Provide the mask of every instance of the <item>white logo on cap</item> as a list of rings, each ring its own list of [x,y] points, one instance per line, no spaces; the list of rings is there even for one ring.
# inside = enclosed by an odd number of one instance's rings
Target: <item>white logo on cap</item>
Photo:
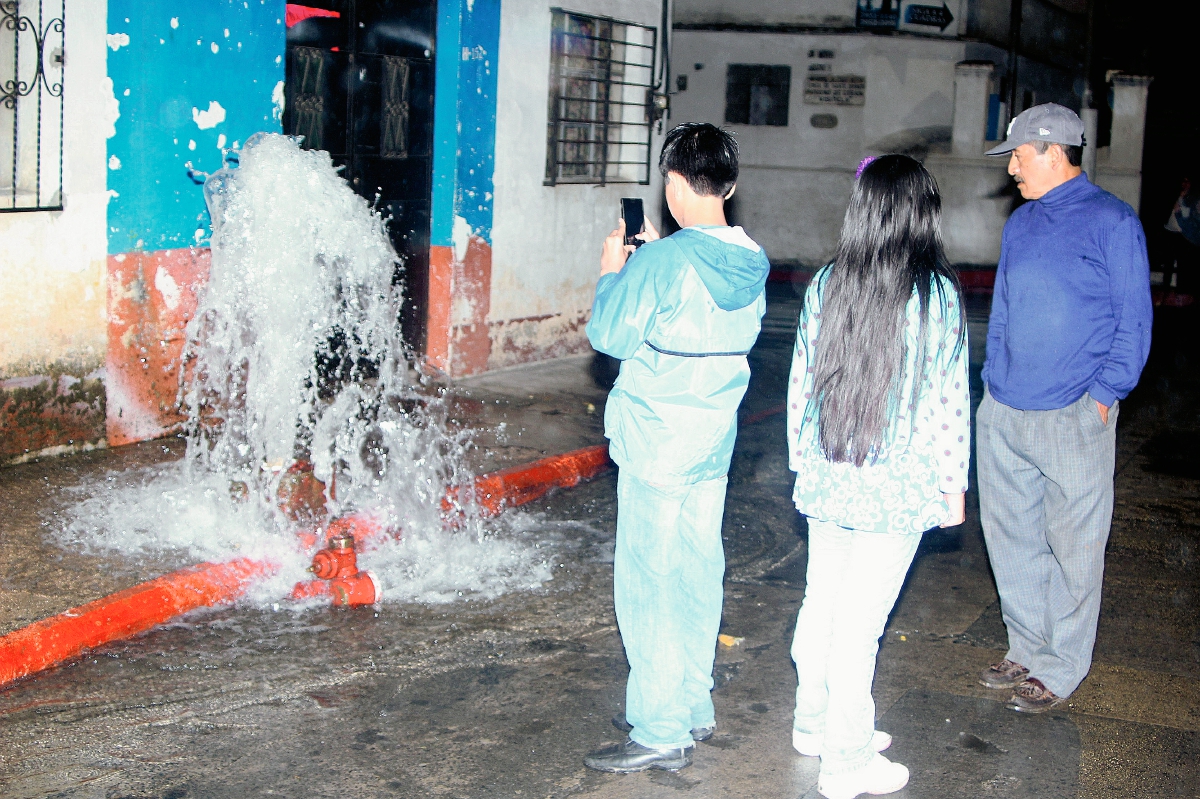
[[[1012,131],[1012,128],[1017,118],[1013,118],[1009,123],[1006,130],[1006,137],[1011,135]]]
[[[1038,130],[1039,135],[1046,136],[1050,135],[1051,131],[1048,129],[1041,126]]]

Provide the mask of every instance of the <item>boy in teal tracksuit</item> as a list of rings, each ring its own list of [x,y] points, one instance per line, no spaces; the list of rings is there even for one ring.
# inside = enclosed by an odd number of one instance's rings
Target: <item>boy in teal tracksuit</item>
[[[706,123],[687,123],[668,132],[660,159],[668,208],[682,229],[662,240],[650,225],[641,249],[624,246],[624,223],[606,239],[588,334],[592,347],[623,361],[604,414],[611,455],[620,468],[614,582],[615,609],[630,668],[626,700],[629,740],[587,756],[587,766],[604,771],[676,770],[691,764],[693,742],[711,736],[715,723],[711,697],[713,660],[722,607],[724,562],[721,529],[728,470],[736,432],[736,413],[749,379],[747,355],[759,334],[769,263],[761,248],[738,227],[727,226],[722,204],[733,193],[738,173],[736,144],[728,133]]]

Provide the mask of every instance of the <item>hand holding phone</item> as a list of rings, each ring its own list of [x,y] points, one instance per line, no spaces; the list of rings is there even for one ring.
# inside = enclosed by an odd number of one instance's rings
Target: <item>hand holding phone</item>
[[[642,198],[621,198],[621,216],[625,223],[625,231],[624,244],[639,247],[646,242],[635,237],[639,234],[643,233],[645,228],[645,219]]]

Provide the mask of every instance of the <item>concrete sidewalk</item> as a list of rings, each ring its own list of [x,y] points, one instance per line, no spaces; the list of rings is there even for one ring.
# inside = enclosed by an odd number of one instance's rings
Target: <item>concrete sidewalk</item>
[[[728,563],[723,630],[745,640],[734,648],[719,647],[716,671],[717,735],[697,749],[695,765],[676,774],[606,775],[582,767],[585,752],[620,737],[608,721],[622,710],[626,667],[612,612],[611,559],[615,520],[615,474],[549,497],[523,513],[524,525],[544,536],[556,578],[539,590],[444,605],[390,602],[378,607],[293,613],[234,608],[202,613],[0,691],[0,795],[7,797],[238,797],[254,795],[387,797],[711,797],[814,796],[818,762],[790,750],[790,717],[795,680],[787,650],[804,583],[805,527],[791,505],[781,412],[799,300],[787,285],[773,287],[733,464],[724,529]],[[1018,716],[974,680],[978,669],[1003,655],[1004,633],[982,539],[973,484],[964,528],[928,534],[883,640],[875,689],[880,727],[896,736],[890,756],[912,768],[912,782],[898,797],[1200,797],[1200,584],[1196,574],[1200,543],[1200,338],[1192,309],[1162,309],[1151,363],[1139,389],[1122,405],[1116,504],[1095,668],[1065,709],[1039,717]],[[52,541],[53,512],[67,488],[106,470],[179,457],[178,441],[155,443],[0,470],[0,622],[8,629],[130,584],[162,564],[63,552]],[[604,391],[591,377],[602,369],[585,357],[477,377],[451,388],[459,421],[481,429],[473,457],[483,470],[601,442]],[[986,302],[970,306],[975,401]]]

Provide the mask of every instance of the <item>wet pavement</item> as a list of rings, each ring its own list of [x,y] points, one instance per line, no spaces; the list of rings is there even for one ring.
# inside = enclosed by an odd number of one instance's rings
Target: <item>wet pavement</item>
[[[791,506],[781,407],[799,299],[788,285],[773,285],[732,469],[724,531],[728,563],[723,631],[745,640],[716,656],[718,734],[697,748],[694,766],[674,774],[608,775],[587,771],[580,760],[587,751],[619,738],[609,719],[621,712],[626,667],[612,609],[611,562],[615,521],[615,473],[521,509],[525,529],[536,529],[555,565],[555,579],[539,589],[444,605],[387,602],[377,608],[289,610],[236,607],[203,612],[0,690],[0,795],[7,797],[227,797],[270,796],[439,797],[814,797],[818,763],[790,750],[790,712],[795,681],[787,649],[804,585],[805,526]],[[1161,309],[1148,373],[1121,410],[1116,507],[1095,666],[1068,706],[1042,716],[1021,716],[1004,708],[1005,695],[978,686],[974,674],[1003,653],[1004,633],[979,526],[973,485],[964,528],[928,534],[884,637],[875,688],[879,726],[896,736],[890,755],[912,769],[912,782],[896,797],[1200,797],[1200,340],[1195,309]],[[179,458],[181,442],[168,440],[0,470],[0,625],[5,632],[175,567],[170,557],[132,561],[61,550],[44,524],[69,488],[108,470]],[[481,429],[474,457],[480,470],[505,466],[602,441],[603,363],[574,358],[463,381],[453,389],[455,415]],[[970,307],[976,403],[987,300]]]

